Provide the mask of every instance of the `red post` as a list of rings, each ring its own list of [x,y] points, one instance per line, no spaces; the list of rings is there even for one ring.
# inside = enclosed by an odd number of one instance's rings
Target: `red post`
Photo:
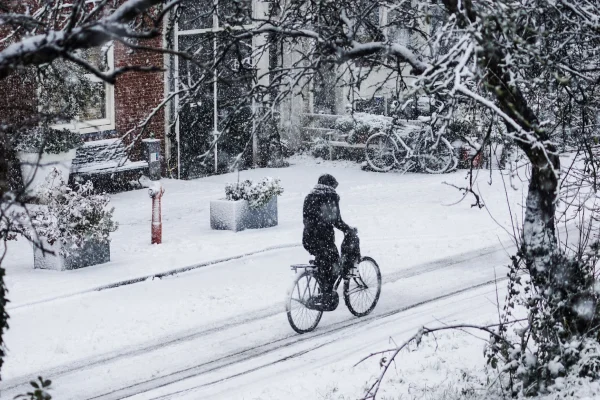
[[[162,229],[161,206],[161,200],[164,193],[164,188],[159,184],[157,187],[149,189],[149,194],[152,199],[152,215],[151,238],[151,244],[162,244]]]

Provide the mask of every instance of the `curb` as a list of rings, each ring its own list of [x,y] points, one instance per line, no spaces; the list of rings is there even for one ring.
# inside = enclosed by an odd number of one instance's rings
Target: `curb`
[[[8,308],[9,311],[48,302],[72,297],[83,294],[102,291],[142,282],[151,279],[161,279],[165,277],[171,276],[201,268],[214,265],[259,254],[271,251],[290,248],[301,247],[302,245],[298,243],[292,243],[272,246],[259,250],[228,257],[203,262],[162,272],[138,277],[107,284],[81,291],[68,294],[16,305],[16,306]]]
[[[239,255],[204,262],[163,272],[122,281],[111,284],[104,285],[91,290],[89,291],[101,291],[128,285],[145,281],[145,280],[157,278],[161,279],[164,277],[170,276],[200,268],[230,261],[266,252],[271,251],[290,248],[298,247],[302,244],[285,244],[281,245],[271,246],[264,249],[246,253]]]

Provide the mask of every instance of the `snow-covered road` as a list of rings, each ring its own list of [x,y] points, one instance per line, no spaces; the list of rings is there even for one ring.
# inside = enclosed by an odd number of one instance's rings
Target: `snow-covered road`
[[[41,304],[14,310],[11,321],[19,328],[20,341],[28,346],[13,353],[22,357],[22,368],[12,359],[11,377],[2,383],[2,399],[24,391],[30,378],[39,375],[52,379],[56,399],[83,399],[162,398],[180,398],[184,394],[190,398],[244,398],[237,382],[251,382],[250,376],[267,377],[285,371],[289,378],[297,382],[308,370],[341,360],[355,359],[382,345],[386,337],[408,335],[422,325],[434,321],[477,316],[478,309],[488,317],[490,303],[485,298],[495,299],[494,280],[505,277],[506,249],[496,246],[406,269],[390,265],[381,265],[384,283],[380,303],[370,316],[360,319],[352,317],[342,304],[335,312],[325,314],[316,332],[297,336],[288,325],[283,309],[286,288],[294,277],[287,265],[306,259],[306,253],[300,248],[273,251],[167,278]],[[36,340],[40,333],[36,326],[44,326],[43,335],[56,340]],[[296,398],[313,398],[300,391]],[[44,366],[32,372],[31,365]]]

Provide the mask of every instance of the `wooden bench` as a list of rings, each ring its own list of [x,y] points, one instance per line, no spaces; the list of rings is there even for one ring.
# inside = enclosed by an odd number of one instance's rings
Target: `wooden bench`
[[[120,139],[106,139],[95,141],[87,142],[77,150],[77,154],[72,164],[70,179],[74,182],[83,182],[91,179],[96,189],[103,191],[113,192],[131,189],[130,181],[136,181],[143,175],[148,175],[148,161],[133,161],[128,158],[126,147]]]

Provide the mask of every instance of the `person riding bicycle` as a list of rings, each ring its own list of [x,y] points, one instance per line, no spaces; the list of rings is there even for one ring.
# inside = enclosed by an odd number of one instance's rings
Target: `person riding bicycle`
[[[339,203],[340,197],[335,190],[339,184],[331,174],[325,174],[319,177],[317,185],[313,189],[305,198],[303,208],[303,220],[304,224],[303,239],[303,246],[314,257],[324,295],[320,300],[327,304],[331,301],[332,289],[338,274],[337,268],[340,257],[335,241],[334,227],[346,234],[351,233],[356,234],[356,229],[351,227],[344,222],[341,217]]]

